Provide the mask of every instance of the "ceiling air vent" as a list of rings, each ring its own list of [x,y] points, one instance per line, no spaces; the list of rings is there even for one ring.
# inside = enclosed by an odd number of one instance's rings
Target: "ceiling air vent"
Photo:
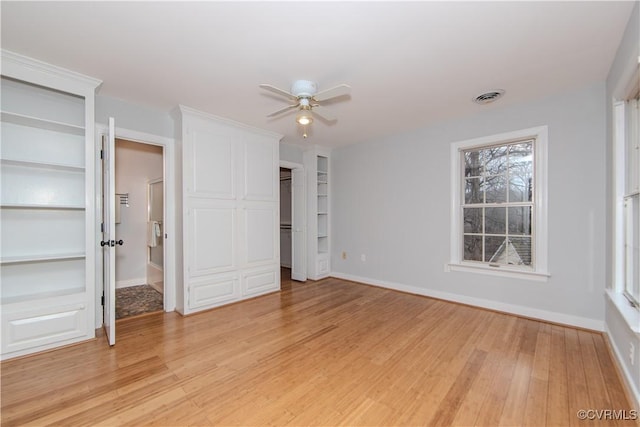
[[[474,98],[474,102],[478,104],[487,104],[497,100],[498,99],[504,95],[505,91],[503,90],[497,89],[499,90],[493,90],[482,94],[477,96]]]

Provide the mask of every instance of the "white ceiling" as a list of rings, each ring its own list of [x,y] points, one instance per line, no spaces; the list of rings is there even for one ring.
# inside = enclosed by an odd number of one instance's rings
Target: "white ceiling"
[[[488,108],[499,108],[605,80],[634,2],[326,2],[1,2],[1,47],[104,80],[99,94],[168,112],[180,104],[286,135],[283,141],[296,144],[318,144],[332,147],[360,142],[439,121],[472,114]],[[344,82],[352,86],[351,98],[327,106],[338,119],[333,125],[316,119],[305,142],[291,114],[268,120],[265,115],[287,105],[285,100],[258,88],[259,83],[269,83],[287,90],[295,79],[317,80],[321,91]],[[496,88],[507,90],[503,100],[481,107],[471,101],[477,94]]]

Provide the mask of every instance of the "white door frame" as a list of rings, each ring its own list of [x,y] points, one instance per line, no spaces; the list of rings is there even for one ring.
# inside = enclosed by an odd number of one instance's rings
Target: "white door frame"
[[[303,190],[302,194],[293,194],[292,197],[301,198],[303,201],[303,205],[306,206],[306,187],[305,183],[306,179],[305,169],[303,164],[296,163],[283,160],[280,160],[280,167],[293,170],[298,170],[303,172],[303,181],[302,186]],[[303,240],[305,243],[302,247],[295,248],[292,243],[292,267],[295,255],[293,250],[301,251],[300,250],[306,251],[306,240],[307,231],[306,220],[306,211],[300,214],[304,220],[305,225],[302,231],[303,235]],[[308,277],[308,265],[304,267],[305,274],[305,281]],[[307,262],[306,254],[303,254],[303,262]],[[292,209],[295,203],[292,199],[291,203]],[[294,184],[293,180],[294,178],[292,173],[292,188]],[[293,217],[292,215],[292,225],[295,226]],[[293,231],[292,233],[292,242],[293,240]]]
[[[159,146],[163,147],[163,170],[165,202],[164,207],[164,231],[167,236],[165,240],[164,259],[164,275],[165,279],[164,290],[164,311],[169,312],[175,310],[176,302],[176,272],[175,268],[176,252],[176,189],[175,152],[175,139],[118,127],[116,125],[115,132],[116,138],[144,144]],[[96,329],[102,328],[102,310],[101,299],[103,287],[102,278],[102,265],[101,248],[96,244]],[[96,179],[96,188],[95,194],[96,206],[95,216],[96,220],[96,242],[101,241],[101,232],[100,228],[102,207],[100,183],[101,179]],[[97,149],[96,170],[96,178],[102,173],[101,161],[99,157],[101,140],[101,135],[108,131],[108,126],[103,124],[96,124],[96,144]]]

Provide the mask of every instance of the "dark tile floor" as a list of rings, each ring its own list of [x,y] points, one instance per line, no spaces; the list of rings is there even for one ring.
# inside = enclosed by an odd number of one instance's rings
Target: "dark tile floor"
[[[148,285],[141,285],[116,289],[116,319],[119,319],[163,310],[163,295],[152,287]]]

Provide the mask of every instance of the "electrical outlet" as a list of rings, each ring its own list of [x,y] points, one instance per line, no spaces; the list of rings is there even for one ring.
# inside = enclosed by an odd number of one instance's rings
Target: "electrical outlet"
[[[634,365],[635,357],[635,347],[633,343],[631,341],[630,343],[629,352],[629,356],[631,364],[632,365]]]
[[[347,255],[346,251],[343,251],[341,255],[342,259],[345,260],[347,259]]]

